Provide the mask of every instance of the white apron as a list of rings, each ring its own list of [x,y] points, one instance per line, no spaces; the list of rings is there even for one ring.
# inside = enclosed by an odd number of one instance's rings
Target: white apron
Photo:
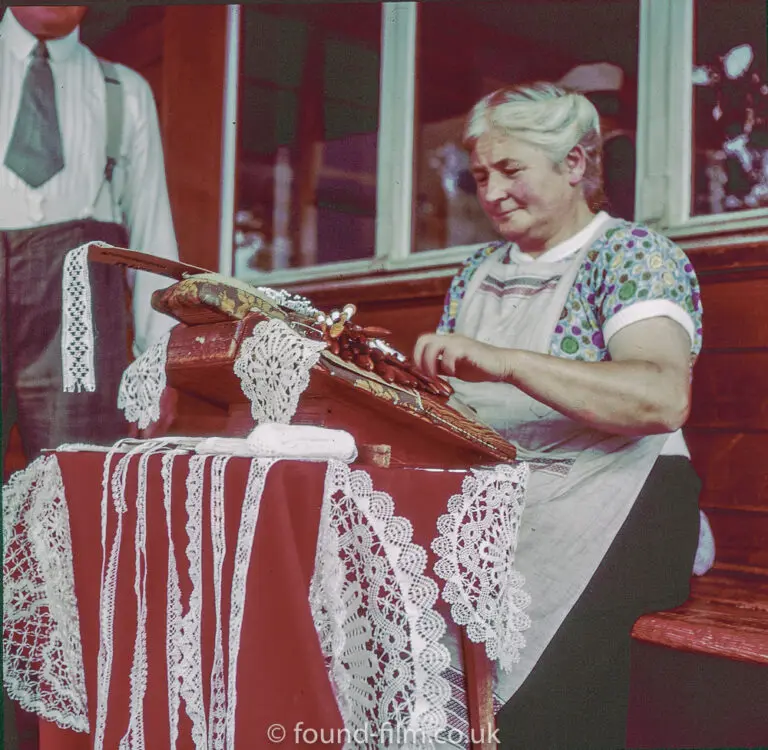
[[[517,545],[516,566],[525,577],[525,589],[533,599],[527,611],[533,624],[523,634],[526,641],[520,660],[508,673],[498,670],[494,692],[505,703],[522,684],[588,583],[628,515],[668,436],[655,435],[636,438],[613,435],[582,425],[534,399],[512,385],[501,383],[472,383],[451,379],[457,397],[475,409],[480,419],[496,429],[517,447],[520,460],[531,461],[531,472]],[[478,268],[471,280],[457,318],[456,332],[494,345],[548,354],[551,338],[577,274],[593,242],[619,221],[600,224],[580,250],[561,261],[502,264],[507,246],[503,246]]]

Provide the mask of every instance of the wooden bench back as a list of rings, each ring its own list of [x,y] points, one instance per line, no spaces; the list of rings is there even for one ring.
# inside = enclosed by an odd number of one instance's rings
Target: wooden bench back
[[[703,482],[701,506],[710,519],[717,546],[716,566],[723,571],[768,572],[768,248],[757,244],[749,247],[700,249],[689,254],[700,280],[704,313],[704,348],[694,371],[692,412],[685,429],[694,464]]]

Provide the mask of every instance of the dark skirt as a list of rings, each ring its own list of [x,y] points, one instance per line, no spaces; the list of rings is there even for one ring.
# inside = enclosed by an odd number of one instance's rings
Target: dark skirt
[[[698,542],[700,481],[688,459],[680,456],[659,456],[634,506],[592,579],[558,630],[527,679],[496,716],[502,749],[539,750],[592,750],[624,748],[629,690],[631,628],[640,615],[677,606],[687,600],[693,563]]]
[[[116,404],[121,375],[129,361],[130,316],[124,270],[120,267],[97,263],[89,264],[95,339],[96,392],[64,393],[62,389],[61,320],[63,262],[68,251],[88,242],[100,241],[119,246],[127,245],[127,235],[120,225],[87,219],[35,228],[0,232],[0,300],[3,306],[0,321],[0,350],[2,358],[3,455],[12,424],[18,425],[26,458],[30,462],[46,448],[54,448],[65,442],[111,444],[128,434],[129,426]]]

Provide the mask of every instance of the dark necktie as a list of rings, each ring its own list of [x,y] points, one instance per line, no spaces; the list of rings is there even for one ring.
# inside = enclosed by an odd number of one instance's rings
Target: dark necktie
[[[48,58],[48,49],[42,40],[36,46],[25,77],[13,133],[6,153],[5,165],[33,188],[39,187],[64,168],[64,164],[61,137],[56,108],[54,81]]]

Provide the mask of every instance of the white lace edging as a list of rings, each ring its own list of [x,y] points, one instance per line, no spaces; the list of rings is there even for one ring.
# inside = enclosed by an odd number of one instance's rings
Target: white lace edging
[[[196,748],[207,748],[207,718],[204,705],[202,667],[201,636],[203,594],[202,573],[202,510],[204,465],[208,457],[203,455],[192,455],[189,460],[189,468],[186,483],[187,493],[185,503],[187,518],[186,529],[188,540],[186,551],[189,578],[192,585],[187,611],[182,617],[179,635],[180,652],[179,671],[180,693],[192,724],[192,735]]]
[[[176,449],[166,452],[162,457],[163,498],[165,513],[168,544],[166,610],[166,672],[169,691],[169,721],[170,747],[175,748],[178,737],[178,727],[181,698],[180,688],[181,682],[179,667],[181,656],[179,640],[181,630],[182,610],[180,581],[176,561],[176,555],[172,529],[172,477],[173,463],[176,456],[183,455],[184,451]]]
[[[255,326],[251,336],[242,343],[238,357],[234,365],[234,371],[241,381],[241,388],[251,404],[251,413],[256,423],[271,422],[288,424],[296,411],[301,395],[309,384],[311,368],[317,363],[321,351],[327,347],[325,343],[304,338],[295,332],[281,320],[274,318],[259,323]]]
[[[167,442],[163,439],[140,441],[126,439],[117,442],[105,456],[102,478],[101,528],[102,562],[99,623],[99,650],[97,660],[97,694],[96,721],[93,743],[94,750],[102,750],[105,736],[114,651],[114,626],[118,570],[124,517],[128,509],[125,493],[128,468],[133,456],[160,450]],[[131,701],[128,731],[120,743],[120,747],[143,747],[143,719],[140,715],[146,682],[146,654],[135,653],[131,673]],[[142,492],[146,502],[146,463],[144,463],[139,478],[135,558],[146,561],[145,534],[139,522],[141,517]],[[137,596],[137,645],[142,641],[143,616],[141,611],[145,597],[137,567],[135,582],[135,592]],[[107,522],[111,497],[116,516],[114,536],[107,556]],[[125,450],[129,446],[133,446],[118,460],[115,470],[111,471],[112,462],[115,455]],[[141,456],[145,462],[149,456]]]
[[[370,476],[363,471],[353,471],[335,459],[328,464],[314,572],[310,587],[310,607],[348,737],[367,737],[366,747],[377,747],[376,737],[383,737],[388,729],[406,733],[414,747],[432,746],[435,737],[447,726],[446,706],[451,696],[450,686],[442,675],[450,661],[448,649],[439,642],[446,628],[443,618],[433,609],[439,591],[434,581],[424,575],[427,551],[412,542],[412,526],[407,519],[395,516],[393,499],[384,492],[373,491]],[[345,748],[362,747],[347,741]]]
[[[94,338],[92,311],[92,301],[88,265],[88,245],[83,245],[68,252],[64,261],[62,283],[62,336],[61,341],[63,388],[64,392],[95,391]]]
[[[209,750],[225,750],[226,744],[227,703],[226,686],[224,677],[225,667],[222,627],[222,587],[223,565],[226,554],[225,515],[225,495],[224,474],[230,457],[217,455],[212,459],[211,474],[211,498],[210,503],[211,531],[211,539],[213,555],[213,574],[216,620],[213,664],[210,677],[210,699],[208,729],[209,733],[208,744]]]
[[[161,398],[166,386],[166,372],[167,350],[171,332],[169,331],[144,352],[127,367],[122,376],[118,394],[118,407],[124,411],[126,420],[131,423],[136,423],[139,429],[144,429],[160,418],[160,408]]]
[[[275,458],[252,458],[241,513],[234,562],[234,568],[231,591],[228,643],[229,666],[227,680],[226,727],[226,747],[234,749],[236,724],[238,656],[240,646],[244,613],[246,585],[263,491],[269,469],[275,462]]]
[[[69,517],[59,466],[55,455],[43,455],[25,469],[15,473],[3,491],[3,677],[8,694],[24,708],[62,727],[81,732],[89,732],[86,692],[72,557]]]
[[[148,673],[146,624],[148,615],[146,598],[147,556],[146,542],[147,538],[147,463],[154,451],[147,451],[140,457],[139,464],[136,509],[136,525],[134,539],[134,589],[137,607],[137,623],[132,664],[130,672],[130,706],[128,728],[119,745],[120,750],[144,750],[146,743],[143,712]]]
[[[502,669],[507,670],[520,659],[520,651],[526,644],[522,634],[531,624],[530,618],[523,610],[530,605],[530,596],[523,590],[524,578],[513,565],[529,472],[528,464],[523,462],[513,466],[503,465],[491,470],[474,469],[464,479],[461,493],[449,498],[448,513],[437,519],[439,536],[432,542],[432,549],[440,558],[435,565],[435,573],[446,582],[442,593],[444,600],[450,604],[452,618],[457,625],[465,627],[468,636],[474,643],[484,643],[489,660],[498,660]]]

